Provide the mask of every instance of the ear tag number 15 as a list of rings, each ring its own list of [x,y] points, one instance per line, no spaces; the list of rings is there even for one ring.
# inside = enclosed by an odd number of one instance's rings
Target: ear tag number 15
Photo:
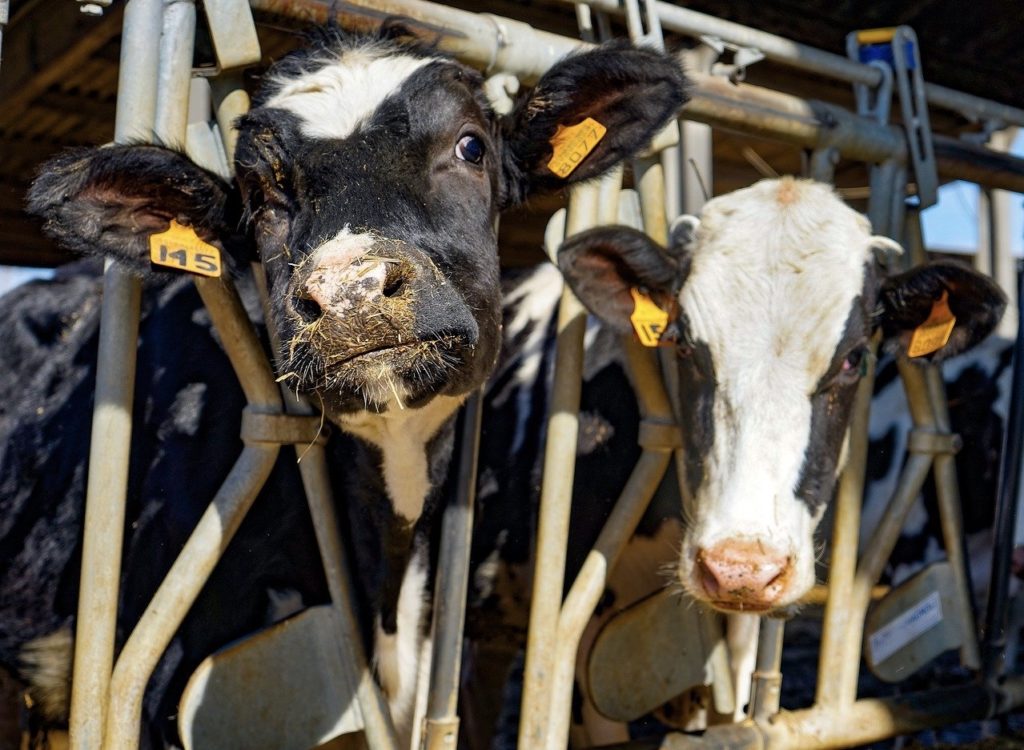
[[[186,227],[171,219],[169,228],[163,232],[151,235],[149,239],[151,262],[157,265],[168,267],[210,277],[220,277],[222,268],[219,248],[202,241],[191,227]]]

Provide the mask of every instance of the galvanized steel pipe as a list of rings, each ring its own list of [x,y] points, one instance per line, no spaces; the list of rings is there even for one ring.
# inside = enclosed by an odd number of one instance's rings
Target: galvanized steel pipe
[[[82,568],[77,618],[69,733],[72,750],[99,750],[103,741],[114,650],[131,434],[131,423],[141,291],[140,282],[111,260],[105,265],[99,339],[96,392],[92,426],[82,552]],[[115,129],[115,142],[151,141],[155,112],[157,69],[157,40],[161,30],[161,0],[131,0],[125,7]]]
[[[188,611],[272,470],[280,449],[279,445],[262,443],[257,445],[247,445],[211,504],[207,509],[127,641],[115,667],[110,687],[112,698],[108,712],[104,750],[133,750],[138,747],[138,737],[142,715],[142,701],[149,678]]]
[[[444,510],[432,627],[432,656],[423,747],[427,750],[453,750],[457,745],[459,722],[457,710],[465,616],[469,585],[468,581],[473,525],[480,429],[482,418],[482,392],[477,390],[468,398],[459,425],[460,440],[456,468],[458,476],[456,495]]]
[[[551,685],[551,713],[547,728],[544,746],[548,750],[560,750],[566,746],[569,730],[574,671],[580,640],[604,590],[608,574],[631,537],[665,474],[672,456],[672,444],[644,447],[640,457],[600,534],[569,591],[559,616]],[[653,354],[631,338],[623,342],[637,394],[645,394],[641,400],[641,412],[643,420],[674,427],[673,415]]]
[[[843,81],[875,87],[881,82],[882,74],[877,68],[851,60],[845,57],[732,22],[659,0],[648,0],[663,26],[674,31],[697,37],[704,35],[715,37],[739,46],[756,48],[768,58],[801,70]],[[995,120],[1008,125],[1024,125],[1024,110],[998,103],[931,83],[925,83],[926,100],[931,104],[977,118]],[[619,0],[587,0],[592,9],[620,15],[624,12]],[[562,0],[562,2],[575,4],[576,0]]]
[[[579,408],[583,362],[583,340],[586,324],[586,311],[567,285],[562,294],[557,324],[556,364],[548,422],[531,601],[518,746],[524,750],[544,747],[551,707],[551,687],[555,662],[555,638],[562,598],[579,422]],[[597,217],[598,186],[590,182],[573,188],[568,211],[566,236],[570,236],[594,225]]]

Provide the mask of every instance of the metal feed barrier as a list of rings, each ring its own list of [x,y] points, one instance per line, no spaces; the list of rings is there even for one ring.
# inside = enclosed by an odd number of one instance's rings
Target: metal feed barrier
[[[763,620],[750,718],[742,724],[711,726],[701,738],[669,734],[665,748],[830,748],[862,743],[963,719],[985,717],[1024,704],[1024,678],[1000,678],[1000,629],[1006,615],[1005,581],[1019,478],[1004,484],[1000,497],[1000,538],[985,640],[979,645],[966,582],[957,487],[941,374],[935,367],[900,365],[915,422],[910,459],[881,527],[858,562],[857,551],[872,372],[861,381],[850,431],[849,460],[837,500],[827,602],[816,701],[811,709],[779,712],[778,694],[783,621]],[[348,729],[361,729],[373,750],[397,746],[388,712],[362,651],[322,446],[314,441],[321,419],[275,384],[270,367],[234,290],[223,279],[196,280],[247,397],[241,456],[114,663],[115,625],[124,519],[140,288],[115,262],[105,268],[99,363],[87,500],[71,717],[71,745],[78,750],[137,748],[142,696],[153,669],[273,466],[282,444],[312,444],[300,465],[334,607],[327,636],[353,681],[358,715]],[[620,553],[673,458],[680,460],[672,387],[664,388],[655,356],[627,341],[628,362],[640,387],[643,456],[564,602],[562,594],[577,429],[585,312],[569,291],[564,291],[559,315],[557,364],[545,462],[567,468],[544,476],[519,745],[524,748],[563,748],[568,735],[572,681],[579,639]],[[704,199],[695,175],[710,184],[712,127],[723,127],[811,150],[811,176],[828,181],[839,155],[871,165],[870,217],[877,233],[908,237],[912,261],[923,257],[916,211],[906,212],[908,150],[905,130],[834,106],[728,80],[711,73],[717,54],[700,47],[687,55],[696,89],[677,128],[674,123],[634,167],[643,229],[664,244],[669,223],[680,211],[697,212]],[[115,139],[118,143],[158,141],[183,146],[200,164],[229,175],[234,139],[230,123],[249,106],[238,71],[260,59],[254,26],[245,0],[206,0],[205,9],[221,71],[210,83],[220,146],[202,109],[204,95],[189,88],[197,8],[191,0],[128,0],[125,13]],[[935,470],[958,619],[964,624],[960,658],[984,678],[971,685],[880,700],[855,699],[864,621],[872,591],[914,497],[931,470]],[[541,32],[515,20],[414,0],[356,0],[337,6],[318,0],[250,0],[253,9],[321,22],[331,13],[346,27],[371,30],[387,15],[401,15],[445,50],[490,73],[508,73],[532,83],[555,61],[585,42]],[[472,399],[463,419],[458,502],[445,513],[444,549],[434,615],[434,654],[423,747],[454,748],[458,732],[457,695],[472,509],[479,399]],[[887,80],[884,70],[661,2],[597,0],[576,5],[585,39],[608,25],[599,13],[625,13],[632,38],[658,45],[661,27],[745,49],[873,91]],[[935,136],[933,165],[914,167],[1004,190],[1024,191],[1024,161],[975,144]],[[573,191],[564,234],[619,219],[621,171]],[[999,126],[1024,126],[1023,111],[929,84],[920,93],[934,106],[953,109]],[[732,711],[729,671],[717,617],[701,614],[694,623],[706,637],[714,703],[719,712]],[[1016,292],[1009,253],[996,257],[993,271],[1009,292]],[[1020,423],[1019,381],[1011,410]],[[1006,210],[997,195],[992,211]]]

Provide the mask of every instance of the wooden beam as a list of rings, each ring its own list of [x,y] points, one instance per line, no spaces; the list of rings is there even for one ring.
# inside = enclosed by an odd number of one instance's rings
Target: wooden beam
[[[0,128],[4,127],[36,98],[60,80],[62,76],[105,45],[120,32],[122,17],[122,5],[118,4],[111,7],[98,19],[80,12],[77,4],[61,0],[46,0],[35,5],[30,12],[17,15],[5,34],[4,74],[0,79],[0,101],[4,102],[0,115]]]

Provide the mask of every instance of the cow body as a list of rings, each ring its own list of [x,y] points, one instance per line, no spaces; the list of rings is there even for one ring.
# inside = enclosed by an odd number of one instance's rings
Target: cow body
[[[938,264],[886,280],[876,264],[875,247],[893,248],[893,241],[871,235],[866,220],[843,204],[828,186],[787,178],[763,183],[710,201],[701,217],[685,217],[676,224],[668,251],[626,228],[597,228],[567,239],[559,254],[559,265],[578,296],[602,322],[588,326],[567,578],[574,576],[640,454],[636,441],[639,415],[620,344],[622,335],[632,335],[633,291],[644,292],[674,317],[685,474],[681,483],[671,470],[617,569],[610,573],[609,588],[583,640],[580,662],[585,662],[587,645],[608,616],[666,585],[682,586],[693,599],[735,616],[731,641],[744,641],[748,651],[735,660],[741,711],[750,679],[739,662],[753,663],[750,614],[788,608],[813,586],[816,549],[813,535],[842,467],[842,444],[851,403],[871,335],[882,327],[890,348],[905,346],[906,332],[922,322],[942,290],[963,295],[957,304],[961,331],[937,357],[949,356],[979,341],[998,319],[1004,302],[995,286],[962,267]],[[508,616],[527,596],[528,573],[500,571],[487,552],[499,549],[512,568],[528,560],[534,508],[538,499],[544,427],[553,361],[554,311],[560,287],[557,277],[542,268],[506,292],[505,347],[490,389],[481,467],[481,533],[476,537],[480,610]],[[586,701],[586,681],[578,683],[583,699],[573,712],[583,744],[625,741],[624,729],[609,727]]]
[[[481,386],[494,364],[500,341],[500,297],[495,222],[498,212],[530,195],[598,175],[644,145],[685,100],[686,82],[675,60],[619,43],[569,57],[520,98],[510,115],[496,116],[484,97],[481,75],[427,47],[393,40],[352,37],[328,28],[271,68],[250,112],[239,120],[235,185],[227,185],[174,151],[150,145],[72,150],[44,167],[29,196],[30,209],[46,218],[50,235],[77,252],[113,256],[147,280],[147,313],[139,336],[166,360],[151,366],[144,357],[137,381],[137,410],[147,428],[136,428],[129,490],[135,521],[129,533],[119,625],[122,637],[145,603],[237,453],[240,395],[193,291],[150,268],[147,239],[175,220],[221,250],[244,288],[243,268],[253,259],[262,259],[269,286],[269,324],[282,342],[275,358],[282,381],[320,406],[339,430],[328,451],[347,526],[366,639],[403,745],[413,741],[417,684],[423,670],[437,514],[448,496],[455,412],[468,393]],[[315,545],[293,467],[282,468],[283,457],[250,517],[182,627],[177,647],[166,654],[147,700],[155,747],[174,740],[167,722],[181,677],[210,651],[254,627],[253,609],[266,610],[267,590],[296,589],[306,604],[324,598]],[[38,533],[49,553],[3,582],[15,616],[2,624],[27,623],[45,639],[56,625],[72,624],[77,578],[73,540],[80,536],[93,349],[89,347],[96,323],[95,302],[71,347],[53,343],[78,380],[54,374],[55,408],[83,429],[65,433],[42,413],[36,442],[63,453],[74,470],[57,508],[46,495],[47,461],[4,463],[23,520],[2,534],[6,555],[20,556]],[[548,169],[555,131],[588,115],[604,121],[611,132],[566,179]],[[4,631],[2,659],[39,690],[26,631]],[[70,310],[59,286],[47,292],[56,317]],[[12,415],[8,448],[15,445],[28,413]],[[96,278],[82,282],[82,305],[99,294]],[[153,332],[191,329],[195,340],[177,341]],[[151,402],[167,388],[170,407],[161,410]],[[265,564],[281,573],[273,582],[259,574]],[[216,369],[216,382],[203,380],[202,368]],[[5,312],[16,321],[25,311],[14,307]],[[63,718],[61,705],[46,718]],[[249,293],[250,313],[260,307]]]

